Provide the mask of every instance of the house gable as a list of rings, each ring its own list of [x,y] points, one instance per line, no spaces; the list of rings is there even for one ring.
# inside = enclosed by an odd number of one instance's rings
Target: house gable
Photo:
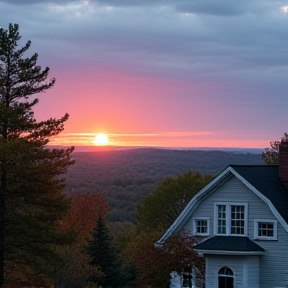
[[[287,204],[288,202],[288,194],[286,189],[274,177],[277,172],[278,166],[243,166],[230,165],[212,181],[195,195],[171,226],[156,244],[160,245],[169,237],[176,234],[181,230],[185,230],[191,233],[191,223],[187,225],[187,223],[195,220],[194,214],[195,211],[199,211],[198,207],[204,200],[207,201],[209,197],[214,193],[221,190],[232,178],[236,178],[238,182],[242,182],[242,191],[244,186],[246,191],[253,194],[259,200],[261,200],[268,205],[269,209],[282,226],[288,233],[288,227],[286,219],[288,209],[284,210],[280,208],[287,196]],[[229,189],[228,192],[227,197],[223,196],[215,198],[214,202],[219,201],[231,201],[233,195],[229,196]],[[237,199],[238,203],[242,199],[243,204],[247,203],[247,196],[240,197]],[[277,188],[276,196],[281,198],[274,200],[275,196],[274,192]],[[214,235],[216,231],[209,231],[210,236]],[[210,222],[214,220],[210,210]],[[262,193],[257,189],[262,187],[264,192]],[[275,205],[280,209],[282,214],[276,209]],[[252,174],[253,168],[255,173],[254,178]],[[249,172],[244,172],[247,167],[248,167]],[[209,223],[209,229],[211,229],[211,223]],[[266,183],[273,183],[269,185]],[[272,174],[272,176],[266,176]],[[205,213],[207,218],[207,213]]]
[[[215,190],[224,183],[231,177],[233,176],[229,170],[227,169],[226,169],[221,173],[213,180],[198,192],[189,202],[173,223],[169,228],[157,242],[156,245],[162,245],[163,242],[171,236],[177,234],[182,228],[184,224],[191,216],[197,208],[200,203]]]

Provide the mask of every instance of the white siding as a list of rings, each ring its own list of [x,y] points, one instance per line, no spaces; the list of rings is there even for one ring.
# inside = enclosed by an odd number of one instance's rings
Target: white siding
[[[206,288],[213,288],[218,287],[218,272],[221,268],[225,266],[229,267],[233,271],[234,275],[234,287],[237,288],[243,288],[243,266],[244,258],[240,256],[236,258],[232,256],[218,256],[215,255],[211,256],[207,256],[205,257],[209,258],[208,264],[209,262],[209,267],[206,266],[207,271],[211,271],[210,272],[208,276],[210,281],[206,283]]]
[[[254,219],[267,219],[276,220],[276,218],[271,211],[267,204],[264,202],[244,185],[240,180],[235,177],[232,177],[204,200],[199,205],[194,213],[188,221],[184,225],[183,230],[193,231],[193,224],[192,217],[208,217],[210,220],[209,234],[213,237],[214,226],[214,202],[235,202],[248,203],[248,237],[253,241],[254,233]],[[260,278],[261,288],[287,287],[288,283],[288,234],[278,221],[277,225],[278,233],[278,239],[273,241],[261,240],[254,240],[257,244],[266,250],[266,254],[260,257]],[[257,277],[257,262],[256,258],[247,257],[247,264],[251,269],[247,275],[248,278],[253,282]],[[220,261],[224,259],[222,256],[218,258],[214,256],[211,264],[213,268],[210,272],[207,272],[208,279],[206,279],[208,287],[218,287],[211,283],[216,267],[213,266],[218,261],[224,265],[224,263]],[[238,288],[242,287],[243,276],[236,266],[237,276],[235,280]],[[241,274],[242,279],[238,280]]]
[[[218,287],[218,272],[221,268],[225,266],[229,267],[233,271],[234,275],[234,288],[259,288],[259,256],[240,256],[206,255],[206,270],[209,271],[206,275],[208,278],[208,282],[206,279],[206,288],[214,288]]]
[[[246,263],[245,267],[247,275],[246,283],[246,287],[255,287],[259,288],[260,286],[260,262],[259,264],[261,256],[247,256],[246,259]]]

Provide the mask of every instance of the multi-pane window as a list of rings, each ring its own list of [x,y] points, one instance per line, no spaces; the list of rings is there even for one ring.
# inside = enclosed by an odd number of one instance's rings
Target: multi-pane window
[[[209,219],[207,218],[194,218],[193,224],[194,226],[194,235],[200,235],[204,236],[205,235],[209,235]]]
[[[277,221],[275,220],[263,220],[258,219],[254,220],[254,238],[258,239],[267,240],[276,240],[277,238]]]
[[[244,234],[245,222],[245,206],[241,205],[240,206],[236,205],[231,205],[231,234],[243,235]]]
[[[258,236],[263,237],[261,236],[269,237],[273,237],[274,232],[274,228],[272,227],[274,227],[273,223],[261,222],[259,222],[258,225]]]
[[[215,221],[215,233],[222,235],[245,235],[246,233],[247,225],[246,220],[247,222],[247,204],[221,203],[215,203],[216,216]]]

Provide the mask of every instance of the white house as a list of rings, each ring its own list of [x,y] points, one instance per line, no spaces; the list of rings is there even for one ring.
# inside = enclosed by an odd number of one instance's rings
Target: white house
[[[282,141],[280,146],[279,159],[279,165],[230,165],[211,182],[196,194],[171,226],[157,243],[161,244],[169,237],[183,231],[191,235],[202,236],[202,241],[193,248],[205,257],[205,288],[288,288],[288,141]]]

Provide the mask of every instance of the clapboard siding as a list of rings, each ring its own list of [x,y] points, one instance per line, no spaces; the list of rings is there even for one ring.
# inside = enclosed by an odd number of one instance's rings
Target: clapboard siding
[[[236,177],[232,177],[200,203],[195,211],[184,225],[183,229],[187,231],[193,231],[193,217],[207,217],[210,219],[209,236],[213,236],[214,230],[214,202],[239,202],[248,204],[248,237],[266,250],[266,254],[260,257],[260,288],[287,287],[288,283],[288,234],[279,222],[277,222],[277,240],[271,241],[257,240],[253,240],[254,236],[254,219],[266,219],[277,220],[267,204],[249,189]],[[250,268],[246,277],[250,283],[258,283],[257,275],[259,267],[258,258],[248,257],[247,264]],[[209,262],[210,267],[209,271],[218,271],[222,266],[227,266],[224,257],[209,256]],[[243,286],[243,271],[233,263],[237,275],[242,275],[242,280],[235,276],[235,287],[239,288]],[[208,275],[206,287],[217,287],[217,285],[210,279],[217,276]],[[235,259],[240,256],[234,256]],[[277,283],[276,287],[274,283]],[[219,265],[221,266],[218,270]]]
[[[213,271],[210,275],[211,280],[208,285],[208,283],[206,283],[206,287],[209,288],[214,288],[218,286],[218,272],[222,267],[227,266],[232,270],[234,274],[235,288],[243,288],[243,275],[244,257],[240,256],[235,259],[235,257],[231,256],[222,256],[224,255],[219,256],[213,255],[215,256],[209,256],[209,266],[207,270],[212,271]]]
[[[270,210],[266,203],[265,203],[257,196],[244,185],[240,180],[235,177],[233,177],[226,182],[213,193],[209,196],[202,202],[201,202],[192,216],[186,223],[183,229],[192,231],[193,227],[193,217],[209,217],[210,221],[210,235],[213,235],[214,227],[213,228],[214,222],[213,220],[214,216],[214,202],[231,202],[248,203],[248,237],[253,238],[254,234],[254,219],[266,219],[277,220],[273,214]]]
[[[247,276],[246,283],[246,287],[252,288],[256,287],[259,288],[260,276],[260,256],[247,256],[246,263],[247,263],[246,267],[247,271],[246,270]]]
[[[212,272],[206,273],[206,279],[209,279],[206,282],[206,288],[213,288],[218,287],[218,272],[221,268],[225,266],[229,267],[233,271],[234,275],[234,288],[259,288],[259,256],[228,256],[206,255],[206,270]]]

